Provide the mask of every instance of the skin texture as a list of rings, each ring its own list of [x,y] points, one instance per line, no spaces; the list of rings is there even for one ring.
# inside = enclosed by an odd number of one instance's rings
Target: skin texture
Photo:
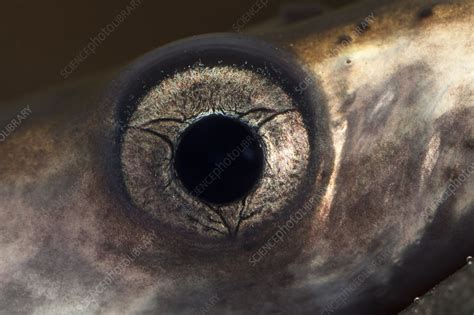
[[[32,112],[0,145],[0,314],[11,314],[259,314],[287,313],[348,314],[366,314],[395,313],[464,264],[474,248],[474,241],[469,232],[474,226],[474,144],[473,37],[472,33],[474,6],[469,0],[431,6],[425,1],[401,1],[374,9],[370,4],[267,32],[255,31],[258,35],[292,53],[311,74],[294,87],[295,91],[318,90],[317,104],[328,112],[322,124],[329,139],[320,152],[324,164],[314,178],[315,185],[308,196],[298,199],[289,215],[268,223],[251,241],[221,240],[201,246],[201,240],[169,227],[159,228],[137,209],[115,175],[122,167],[112,146],[117,136],[112,85],[117,77],[115,73],[23,99],[3,110],[2,127],[28,105]],[[288,226],[291,214],[292,225],[277,242],[273,238],[283,225]]]

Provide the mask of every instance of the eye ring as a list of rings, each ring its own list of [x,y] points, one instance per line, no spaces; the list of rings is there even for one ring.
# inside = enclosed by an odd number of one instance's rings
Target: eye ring
[[[182,226],[177,228],[143,212],[130,195],[130,191],[125,182],[120,157],[124,141],[124,132],[129,129],[132,118],[140,103],[153,88],[174,76],[197,69],[207,69],[215,67],[228,67],[238,71],[252,73],[266,79],[284,92],[294,105],[308,136],[308,156],[306,157],[308,164],[305,175],[298,184],[298,191],[285,208],[270,215],[264,224],[251,224],[259,227],[243,231],[239,237],[247,242],[264,237],[270,221],[281,220],[309,199],[316,186],[320,192],[328,184],[325,175],[332,166],[331,160],[332,150],[329,139],[324,98],[315,88],[297,89],[301,82],[307,82],[309,77],[313,82],[317,80],[308,75],[290,56],[271,45],[263,41],[238,35],[218,34],[188,39],[165,47],[146,55],[126,69],[109,89],[109,95],[112,94],[112,105],[116,110],[116,139],[115,146],[117,154],[113,169],[120,169],[115,187],[123,194],[131,205],[126,211],[132,219],[137,220],[155,230],[160,229],[170,235],[176,235],[188,239],[201,238],[210,241],[213,247],[216,243],[216,237],[191,231]],[[244,113],[234,112],[235,117],[241,119]],[[250,111],[250,116],[256,115]],[[186,128],[181,127],[181,132]]]

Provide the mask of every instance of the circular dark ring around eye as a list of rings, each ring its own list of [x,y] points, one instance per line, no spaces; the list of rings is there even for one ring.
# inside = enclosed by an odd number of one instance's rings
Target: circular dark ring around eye
[[[328,180],[323,176],[331,166],[331,147],[327,130],[324,100],[314,87],[301,89],[301,83],[310,80],[316,85],[316,80],[308,75],[288,54],[263,41],[238,35],[219,34],[188,39],[164,47],[144,56],[125,70],[111,89],[114,105],[117,110],[117,165],[120,169],[118,188],[126,195],[132,204],[131,217],[144,217],[150,226],[181,237],[200,238],[214,243],[232,239],[252,240],[261,237],[272,223],[285,217],[309,200],[316,189],[322,192]],[[222,193],[217,196],[207,191],[199,196],[193,195],[192,186],[184,178],[192,173],[180,168],[182,156],[179,144],[191,127],[217,116],[242,126],[257,138],[258,145],[245,153],[260,155],[254,161],[248,183],[244,183],[227,196]],[[239,172],[236,167],[234,177]]]

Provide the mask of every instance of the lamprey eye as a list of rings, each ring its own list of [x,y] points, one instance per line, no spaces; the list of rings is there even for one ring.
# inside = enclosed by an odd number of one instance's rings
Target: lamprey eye
[[[197,55],[176,55],[153,60],[151,68],[147,67],[142,86],[128,91],[127,115],[121,127],[120,146],[120,160],[125,188],[133,204],[161,228],[167,227],[181,235],[218,240],[252,239],[264,234],[271,223],[297,208],[295,204],[304,201],[311,186],[323,184],[315,182],[316,161],[318,145],[324,137],[322,132],[319,138],[314,136],[316,128],[306,121],[315,122],[307,116],[313,114],[307,110],[304,99],[295,90],[298,81],[278,62],[228,48],[224,49],[217,45],[218,49],[208,48]],[[199,51],[203,44],[200,40],[199,45],[191,48]]]

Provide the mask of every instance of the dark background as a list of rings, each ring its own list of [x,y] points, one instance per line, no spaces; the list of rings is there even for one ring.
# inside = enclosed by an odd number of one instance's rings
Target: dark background
[[[72,1],[68,0],[15,0],[3,2],[0,11],[0,37],[2,41],[0,52],[0,102],[27,94],[46,87],[65,82],[59,72],[89,43],[89,38],[97,35],[105,25],[111,22],[117,14],[129,4],[131,0],[115,0],[111,1],[91,0]],[[231,31],[234,23],[255,4],[256,0],[223,0],[185,1],[181,0],[165,1],[142,0],[141,4],[97,49],[95,55],[90,55],[72,74],[66,81],[73,80],[123,64],[144,53],[171,41],[192,35],[213,32]],[[248,25],[279,15],[282,4],[316,2],[332,8],[352,1],[346,0],[309,1],[268,0],[268,5],[257,13]]]

